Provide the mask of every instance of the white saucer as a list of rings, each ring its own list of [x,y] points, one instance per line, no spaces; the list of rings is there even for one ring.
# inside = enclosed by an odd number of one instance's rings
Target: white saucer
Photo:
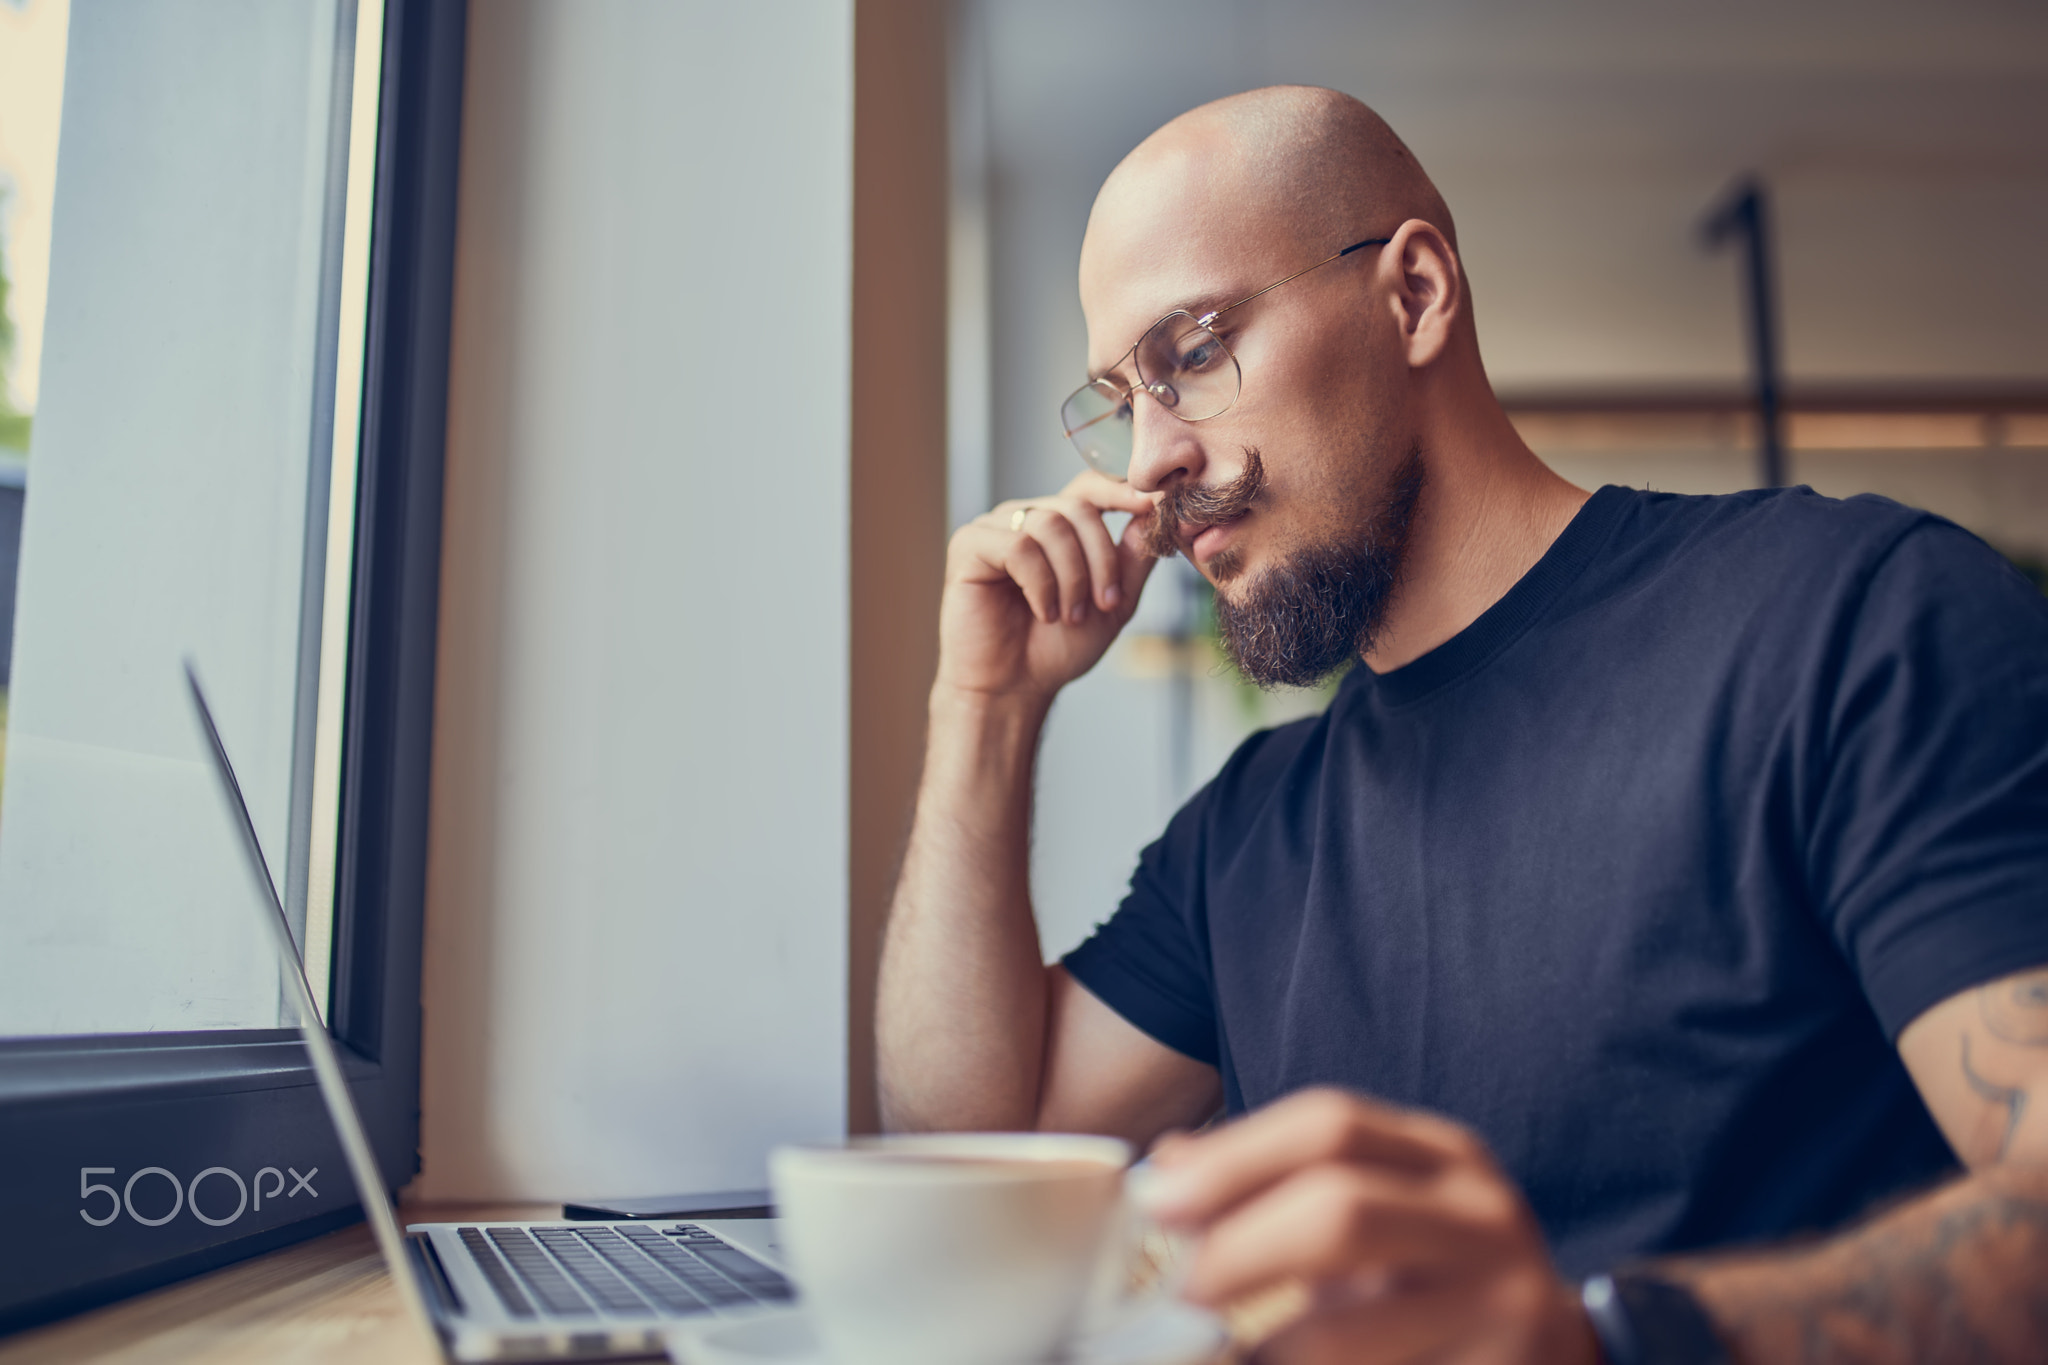
[[[1170,1301],[1118,1328],[1079,1340],[1060,1359],[1061,1365],[1210,1365],[1227,1341],[1220,1319],[1192,1306]],[[670,1332],[670,1357],[682,1365],[831,1365],[821,1352],[805,1314],[801,1309]]]

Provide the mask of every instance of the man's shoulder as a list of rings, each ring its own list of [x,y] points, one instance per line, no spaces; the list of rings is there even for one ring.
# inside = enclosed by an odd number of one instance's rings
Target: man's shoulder
[[[1716,495],[1687,495],[1632,491],[1607,564],[1608,581],[1644,581],[1671,575],[1697,583],[1726,598],[1761,595],[1786,604],[1860,592],[1880,568],[1906,548],[1915,559],[1952,566],[1965,575],[2007,573],[2004,558],[1973,534],[1938,515],[1872,493],[1837,499],[1800,486]]]
[[[1689,495],[1632,490],[1628,523],[1637,537],[1669,544],[1682,543],[1701,551],[1766,554],[1776,558],[1838,558],[1845,549],[1881,556],[1894,542],[1920,528],[1952,525],[1934,514],[1873,493],[1835,499],[1802,485],[1713,495]]]

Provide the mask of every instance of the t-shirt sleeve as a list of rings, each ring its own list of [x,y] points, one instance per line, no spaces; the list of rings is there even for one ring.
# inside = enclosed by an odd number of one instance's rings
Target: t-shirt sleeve
[[[1196,926],[1201,922],[1202,829],[1213,786],[1197,794],[1171,821],[1164,835],[1142,852],[1127,895],[1113,916],[1061,961],[1063,966],[1086,989],[1131,1024],[1169,1048],[1212,1066],[1220,1063],[1212,981],[1206,950]]]
[[[1931,518],[1903,535],[1874,567],[1865,592],[1830,644],[1838,665],[1817,731],[1821,778],[1808,847],[1810,882],[1837,943],[1856,970],[1888,1037],[1894,1039],[1919,1013],[1964,989],[2048,962],[2048,600],[1976,537]]]

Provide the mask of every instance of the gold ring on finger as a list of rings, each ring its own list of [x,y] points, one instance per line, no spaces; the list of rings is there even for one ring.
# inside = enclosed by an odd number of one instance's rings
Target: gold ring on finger
[[[1014,532],[1021,531],[1029,512],[1034,509],[1028,505],[1014,511],[1009,524],[1010,530]]]

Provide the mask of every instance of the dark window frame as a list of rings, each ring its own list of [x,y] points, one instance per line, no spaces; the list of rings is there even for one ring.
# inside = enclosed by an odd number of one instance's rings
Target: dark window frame
[[[399,1187],[418,1170],[421,951],[439,582],[443,455],[467,0],[386,0],[337,863],[331,1023],[387,1187]],[[0,1333],[20,1329],[322,1233],[361,1218],[359,1204],[294,1030],[0,1039]],[[162,1167],[184,1181],[215,1165],[246,1176],[261,1165],[319,1166],[314,1199],[270,1195],[270,1208],[216,1228],[187,1215],[150,1228],[123,1217],[96,1228],[80,1215],[105,1209],[105,1193],[81,1201],[82,1168],[112,1165],[120,1182],[145,1167]],[[217,1177],[209,1199],[231,1198],[231,1185]]]

